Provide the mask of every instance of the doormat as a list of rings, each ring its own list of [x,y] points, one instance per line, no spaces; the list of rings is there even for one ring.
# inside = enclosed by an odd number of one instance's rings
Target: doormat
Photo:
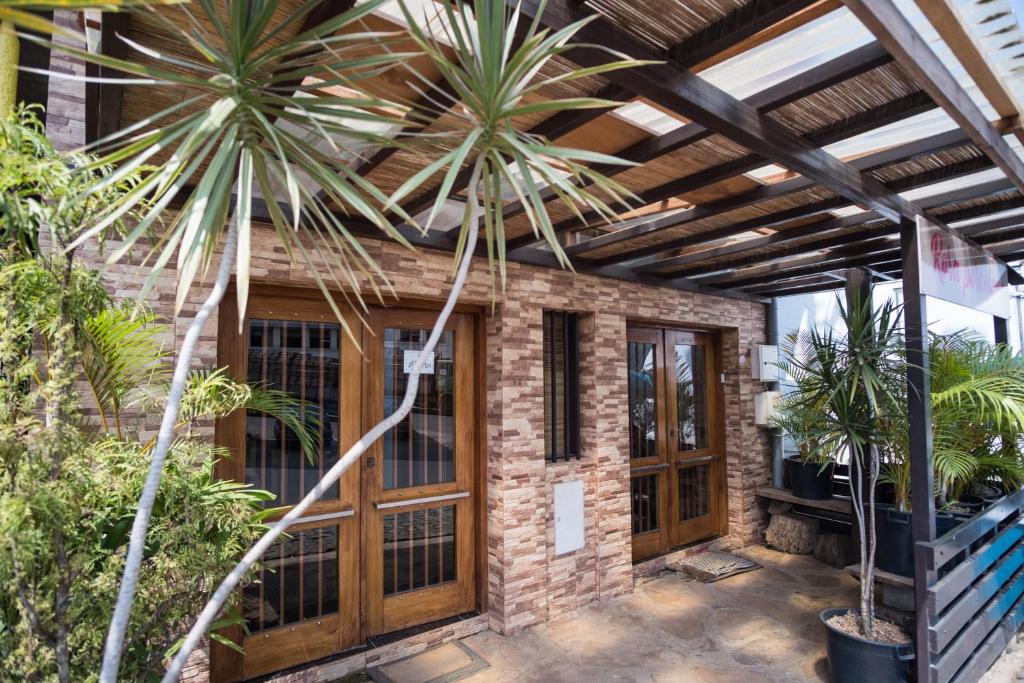
[[[453,641],[435,648],[378,667],[368,668],[367,673],[375,683],[452,683],[489,668],[489,664],[480,656],[460,641]]]
[[[754,561],[719,551],[704,551],[667,564],[667,568],[679,572],[684,572],[701,582],[709,583],[742,573],[758,569],[762,567]]]

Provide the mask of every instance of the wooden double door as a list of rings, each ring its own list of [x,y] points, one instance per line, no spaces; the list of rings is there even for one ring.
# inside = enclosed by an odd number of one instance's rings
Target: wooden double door
[[[326,656],[363,642],[366,638],[470,611],[476,607],[477,448],[473,318],[470,314],[454,313],[420,379],[411,414],[386,433],[265,555],[256,581],[241,592],[241,612],[247,627],[233,632],[245,652],[243,658],[218,647],[213,668],[216,681],[249,678]],[[303,455],[298,438],[278,421],[254,412],[229,418],[218,425],[218,439],[240,456],[221,473],[276,494],[277,518],[312,489],[319,479],[364,432],[397,409],[405,394],[409,372],[436,319],[437,311],[372,309],[363,321],[347,319],[358,346],[319,298],[266,296],[253,300],[239,335],[237,320],[221,315],[221,361],[254,384],[285,391],[303,400],[308,422],[320,432],[322,447],[314,460]]]
[[[715,336],[709,333],[647,327],[630,327],[627,334],[628,414],[631,474],[632,542],[634,561],[641,560],[677,547],[724,533],[726,522],[725,467],[723,447],[722,398]]]

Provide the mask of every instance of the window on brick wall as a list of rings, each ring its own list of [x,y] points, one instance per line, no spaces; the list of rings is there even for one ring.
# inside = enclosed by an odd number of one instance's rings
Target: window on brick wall
[[[559,311],[547,311],[543,313],[544,399],[544,421],[545,451],[547,459],[552,462],[580,458],[578,329],[577,314]]]

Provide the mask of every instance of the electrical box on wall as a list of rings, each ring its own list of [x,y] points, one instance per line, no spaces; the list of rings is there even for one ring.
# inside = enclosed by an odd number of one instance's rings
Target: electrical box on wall
[[[779,382],[779,367],[778,369],[779,356],[778,347],[774,345],[756,345],[754,351],[754,361],[752,364],[752,374],[754,379],[758,379],[764,383]]]
[[[584,547],[584,507],[583,484],[582,480],[577,480],[554,485],[555,554],[560,555],[574,551]]]
[[[770,423],[776,412],[776,404],[779,398],[779,392],[773,391],[766,391],[754,395],[754,421],[756,426],[769,426]]]

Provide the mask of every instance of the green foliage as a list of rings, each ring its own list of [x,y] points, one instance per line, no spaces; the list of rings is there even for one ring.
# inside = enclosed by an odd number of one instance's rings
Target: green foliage
[[[936,488],[940,504],[955,501],[959,496],[970,492],[974,485],[984,483],[1001,487],[1005,491],[1017,490],[1024,482],[1024,456],[1021,452],[1021,438],[1024,433],[1024,358],[1008,347],[989,343],[968,332],[963,331],[948,335],[932,335],[929,348],[932,413],[932,430]],[[894,486],[897,507],[906,511],[910,506],[910,474],[907,413],[905,409],[893,415],[886,425],[887,459],[883,469],[883,479]],[[900,402],[905,406],[905,395]]]
[[[0,207],[0,227],[10,240],[0,254],[0,491],[0,622],[0,680],[88,681],[95,678],[124,560],[126,541],[148,466],[152,440],[137,426],[129,429],[125,417],[166,401],[169,359],[160,340],[171,334],[148,313],[115,304],[96,272],[81,267],[59,245],[74,238],[95,213],[70,199],[81,188],[77,167],[86,158],[59,154],[48,144],[30,113],[20,112],[0,128],[0,152],[9,152],[21,179],[5,164],[0,173],[5,192]],[[319,447],[300,405],[278,392],[245,387],[218,370],[193,373],[184,399],[188,409],[171,452],[156,505],[122,672],[126,680],[145,680],[158,668],[220,577],[234,565],[262,531],[270,495],[241,484],[218,481],[213,474],[214,462],[228,455],[189,433],[195,421],[241,409],[261,410],[284,421],[297,432],[311,457]],[[76,381],[86,378],[94,404],[82,404],[75,392]]]

